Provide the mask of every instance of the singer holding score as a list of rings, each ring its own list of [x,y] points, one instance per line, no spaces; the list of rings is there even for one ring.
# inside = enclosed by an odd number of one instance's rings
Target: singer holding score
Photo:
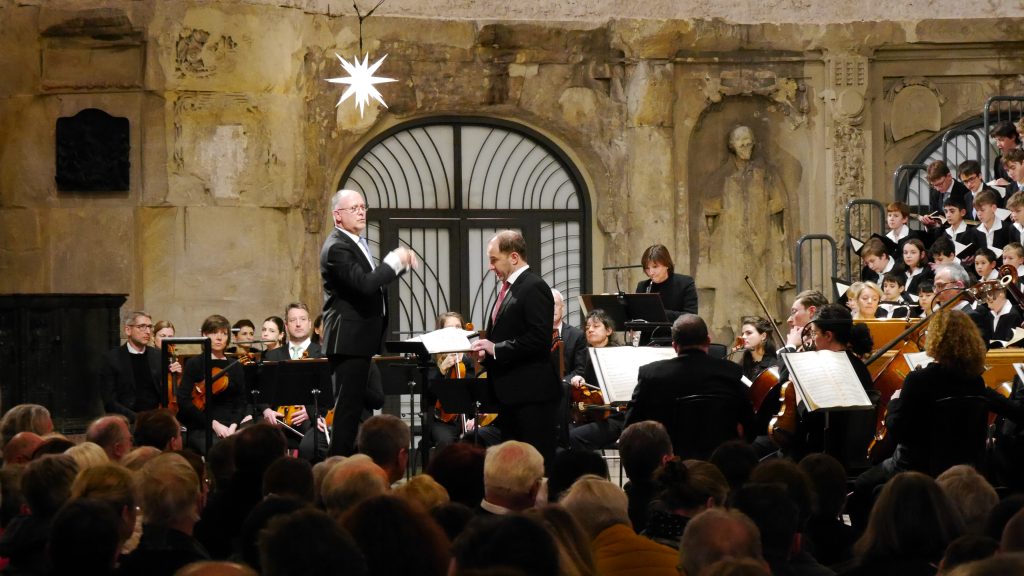
[[[487,245],[488,266],[501,284],[496,302],[487,318],[486,338],[475,341],[471,348],[485,365],[499,405],[499,415],[496,425],[501,432],[502,440],[518,440],[534,445],[549,466],[555,455],[557,414],[561,391],[556,368],[550,360],[554,300],[550,288],[537,271],[533,270],[526,261],[527,246],[521,232],[506,229],[493,237]]]
[[[698,314],[698,297],[694,279],[689,276],[674,273],[674,264],[668,249],[662,244],[653,244],[645,250],[641,258],[641,264],[648,279],[639,283],[636,289],[636,293],[658,293],[661,297],[666,313],[668,321],[672,322],[683,313]]]
[[[417,267],[418,261],[413,251],[401,246],[387,254],[380,263],[375,262],[364,234],[367,222],[367,206],[359,191],[341,189],[332,196],[330,207],[335,227],[324,243],[319,257],[324,290],[322,350],[328,359],[338,393],[329,455],[352,455],[355,451],[355,440],[365,402],[372,356],[382,351],[388,320],[387,285],[411,268]]]

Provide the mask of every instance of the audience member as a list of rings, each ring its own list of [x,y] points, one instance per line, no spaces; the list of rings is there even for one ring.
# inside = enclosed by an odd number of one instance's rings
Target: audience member
[[[19,514],[26,505],[21,490],[21,479],[25,466],[18,465],[16,466],[6,466],[0,470],[0,533]]]
[[[1006,525],[1013,516],[1019,511],[1024,508],[1024,494],[1015,494],[1005,498],[995,505],[990,512],[986,523],[985,534],[997,541],[1001,539]]]
[[[441,448],[433,454],[425,471],[447,490],[451,501],[461,503],[471,508],[478,507],[484,496],[484,473],[485,449],[470,443],[458,442]]]
[[[366,455],[357,454],[348,458],[332,467],[325,478],[322,488],[322,498],[325,509],[334,519],[340,519],[343,514],[363,500],[386,493],[390,489],[386,472]]]
[[[580,477],[587,474],[595,475],[606,479],[610,478],[607,463],[600,453],[588,450],[565,450],[558,453],[551,464],[547,485],[548,493],[548,501],[557,502],[561,495]]]
[[[42,437],[34,432],[24,431],[16,434],[3,446],[3,466],[6,467],[12,465],[23,465],[31,460],[32,455],[43,441]]]
[[[390,483],[395,483],[405,475],[407,467],[410,442],[410,430],[408,425],[396,416],[385,414],[379,414],[371,417],[361,424],[357,432],[356,445],[358,452],[367,455],[386,472]]]
[[[416,505],[428,513],[435,507],[450,502],[446,489],[427,474],[421,474],[413,477],[408,481],[396,487],[392,492],[397,496],[401,497],[407,501]]]
[[[238,563],[226,561],[202,561],[192,563],[180,569],[173,576],[260,576],[249,567]]]
[[[736,558],[728,557],[717,561],[708,566],[701,574],[701,576],[771,576],[771,572],[765,565],[764,561],[759,561],[749,558]]]
[[[990,537],[976,534],[965,534],[951,542],[945,552],[938,571],[941,574],[947,574],[955,568],[961,565],[991,557],[999,551],[1000,543]]]
[[[455,502],[449,502],[432,507],[429,511],[429,513],[436,523],[440,526],[447,536],[450,542],[454,542],[461,534],[470,522],[476,515],[473,509],[461,503]]]
[[[160,450],[152,446],[142,446],[132,450],[121,459],[120,464],[132,471],[139,471],[147,463],[154,458],[162,453]]]
[[[580,524],[575,519],[564,507],[557,505],[550,505],[527,510],[525,515],[538,521],[553,537],[558,548],[560,572],[560,576],[594,576],[598,574],[596,564],[590,546],[590,540]]]
[[[642,532],[646,527],[649,503],[654,496],[655,488],[653,476],[658,467],[673,457],[673,449],[671,439],[664,425],[658,421],[649,420],[636,423],[626,427],[621,434],[618,442],[622,468],[629,480],[624,487],[629,503],[629,517],[635,531]]]
[[[325,513],[312,509],[304,509],[293,513],[273,519],[261,535],[259,544],[263,576],[307,576],[313,574],[335,574],[344,571],[345,576],[365,576],[369,574],[366,562],[355,541],[341,526]]]
[[[126,576],[168,576],[189,563],[209,559],[208,551],[192,536],[199,517],[202,498],[199,479],[191,465],[180,454],[164,453],[147,463],[136,475],[135,484],[144,512],[143,532],[138,547],[121,562],[120,573]]]
[[[856,534],[852,527],[844,523],[841,518],[847,495],[847,477],[844,467],[835,457],[822,453],[815,453],[804,457],[798,465],[810,480],[814,490],[816,504],[805,526],[804,532],[803,547],[821,563],[830,566],[849,561],[853,556],[853,545],[856,539]]]
[[[243,522],[240,531],[240,541],[241,545],[239,557],[248,565],[258,571],[262,570],[262,561],[260,557],[259,542],[260,535],[274,519],[303,509],[309,506],[309,502],[304,500],[286,496],[269,495],[256,505]]]
[[[137,413],[134,431],[134,442],[136,446],[151,446],[163,451],[174,451],[182,449],[182,440],[181,425],[173,414],[168,409],[158,409]]]
[[[263,475],[262,493],[264,497],[271,495],[296,498],[308,503],[312,503],[314,499],[313,476],[311,465],[307,461],[287,456],[283,456],[272,462]]]
[[[122,466],[108,463],[79,471],[71,487],[69,501],[87,499],[107,504],[120,521],[120,543],[122,544],[129,540],[138,527],[141,536],[141,525],[137,525],[138,521],[134,480],[132,473]]]
[[[48,455],[28,463],[22,475],[21,488],[28,511],[17,516],[10,522],[0,537],[0,556],[9,560],[7,574],[37,574],[46,573],[48,569],[46,545],[53,518],[62,505],[68,500],[72,483],[77,473],[76,463],[69,455]]]
[[[937,484],[949,498],[954,507],[958,510],[963,521],[965,533],[974,534],[983,534],[985,527],[985,523],[991,511],[999,501],[998,494],[988,481],[971,466],[961,464],[949,468],[936,478]]]
[[[1024,510],[1020,510],[1012,516],[1006,524],[1003,530],[1000,542],[1000,550],[1005,553],[1020,552],[1024,552]]]
[[[46,407],[36,404],[20,404],[9,409],[0,420],[0,446],[6,446],[17,433],[24,432],[31,432],[41,436],[45,436],[53,431],[53,426],[50,414]]]
[[[479,504],[482,513],[500,515],[523,511],[534,506],[542,486],[544,471],[543,457],[532,445],[517,441],[507,441],[487,449],[484,465],[484,498]]]
[[[697,515],[686,526],[679,547],[679,569],[684,576],[699,576],[705,574],[704,570],[722,559],[751,559],[761,564],[767,570],[768,566],[762,555],[761,536],[757,527],[752,520],[741,512],[719,508],[711,508]]]
[[[75,446],[75,443],[62,435],[58,434],[50,434],[43,437],[43,440],[32,454],[31,460],[36,460],[47,455],[62,455],[69,449]]]
[[[948,572],[949,576],[1004,576],[1014,574],[1024,574],[1024,554],[1018,553],[1011,554],[999,554],[986,559],[968,563],[960,566]]]
[[[773,574],[811,574],[823,575],[834,573],[819,564],[801,548],[800,531],[800,510],[784,484],[776,483],[760,483],[752,482],[740,488],[732,495],[732,506],[752,519],[759,529],[764,558],[768,563]]]
[[[708,508],[724,505],[729,488],[726,479],[717,468],[708,462],[688,459],[685,463],[674,457],[662,465],[655,474],[656,494],[650,505],[648,523],[642,535],[658,543],[677,549],[686,524],[693,516]]]
[[[207,453],[206,458],[210,473],[211,489],[215,492],[222,488],[226,490],[230,485],[230,481],[235,472],[235,452],[236,436],[232,435],[215,443]]]
[[[709,462],[717,467],[725,477],[730,487],[730,491],[734,490],[746,483],[752,471],[759,461],[756,451],[752,445],[743,440],[731,440],[718,446],[710,456]]]
[[[113,573],[120,545],[122,541],[119,518],[107,503],[86,498],[69,502],[60,509],[54,517],[50,531],[48,548],[50,565],[53,574],[82,574],[101,576]]]
[[[86,440],[98,444],[107,454],[110,461],[118,462],[134,447],[128,417],[119,414],[100,417],[91,423],[86,432]]]
[[[92,442],[87,441],[72,447],[65,451],[66,454],[74,459],[80,472],[92,467],[109,463],[110,461],[105,451],[98,445]]]
[[[366,559],[370,574],[384,576],[395,574],[414,574],[426,576],[442,576],[448,573],[450,543],[444,533],[425,511],[402,498],[391,495],[380,495],[361,502],[347,512],[341,519],[341,524],[353,537]],[[395,553],[399,546],[402,553]]]
[[[553,536],[536,520],[520,514],[477,516],[452,545],[453,560],[451,573],[461,575],[475,573],[470,571],[488,574],[494,572],[500,574],[510,574],[509,569],[531,576],[555,576],[560,574],[558,549]]]
[[[638,535],[632,528],[628,513],[628,500],[622,489],[608,481],[595,476],[587,475],[577,480],[561,500],[562,505],[576,518],[590,539],[598,572],[607,575],[619,574],[676,575],[676,551]]]
[[[323,509],[322,490],[323,482],[329,471],[334,465],[345,460],[347,457],[335,455],[313,465],[312,469],[314,490],[314,505],[319,509]]]

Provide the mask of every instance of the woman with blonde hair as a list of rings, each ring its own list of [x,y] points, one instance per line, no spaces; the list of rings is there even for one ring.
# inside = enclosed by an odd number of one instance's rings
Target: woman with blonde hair
[[[854,321],[863,320],[873,320],[879,317],[879,304],[883,296],[883,291],[876,283],[869,281],[856,283],[852,285],[848,293],[850,300],[855,304],[853,318]],[[886,316],[883,310],[881,317]]]

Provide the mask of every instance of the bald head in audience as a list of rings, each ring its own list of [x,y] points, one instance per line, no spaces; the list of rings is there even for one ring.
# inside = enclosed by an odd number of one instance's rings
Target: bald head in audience
[[[544,463],[542,455],[530,444],[517,441],[507,441],[487,449],[484,464],[484,487],[485,491],[484,506],[491,505],[490,512],[499,513],[493,506],[516,512],[534,507],[544,473]]]
[[[686,526],[680,544],[680,569],[685,576],[697,576],[707,567],[724,558],[751,558],[767,565],[763,559],[760,533],[753,521],[741,512],[719,508],[711,508],[693,517]]]
[[[323,502],[327,512],[336,519],[360,502],[374,496],[386,493],[390,487],[387,473],[364,454],[357,454],[333,466],[327,473],[321,489]]]
[[[178,570],[174,576],[259,576],[252,568],[239,563],[224,561],[204,561],[190,564]]]
[[[3,466],[24,464],[30,461],[35,450],[41,445],[43,441],[42,437],[33,432],[26,431],[15,434],[3,449]]]
[[[127,418],[122,415],[107,415],[96,420],[87,428],[86,439],[102,447],[112,462],[118,462],[133,449],[133,441]]]

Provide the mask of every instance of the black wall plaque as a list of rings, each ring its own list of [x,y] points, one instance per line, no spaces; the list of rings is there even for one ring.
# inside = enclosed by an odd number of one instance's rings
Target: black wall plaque
[[[56,124],[56,182],[58,191],[112,192],[129,190],[130,146],[128,119],[112,116],[101,110],[90,108],[81,111],[73,117],[58,118]]]

